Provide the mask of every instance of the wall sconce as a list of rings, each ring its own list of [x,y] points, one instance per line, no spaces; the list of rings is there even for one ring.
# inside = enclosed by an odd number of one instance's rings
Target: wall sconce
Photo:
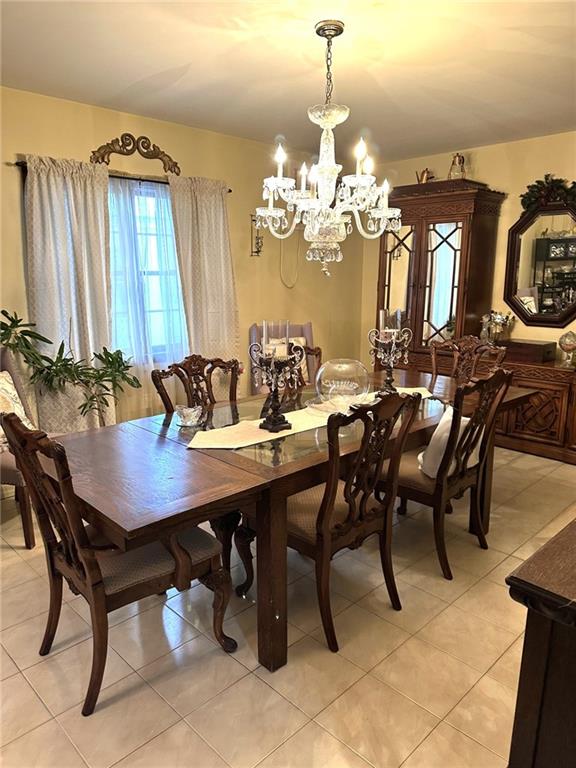
[[[259,257],[262,255],[263,245],[263,236],[260,228],[256,227],[256,216],[251,214],[251,250],[250,257]]]

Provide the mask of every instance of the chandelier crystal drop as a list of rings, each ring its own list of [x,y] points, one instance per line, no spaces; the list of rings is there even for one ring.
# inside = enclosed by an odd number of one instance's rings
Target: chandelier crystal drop
[[[320,21],[316,26],[316,33],[326,39],[326,80],[325,103],[308,108],[308,118],[322,129],[318,162],[309,169],[304,162],[300,170],[300,184],[282,174],[287,157],[284,148],[279,144],[274,158],[277,165],[277,174],[264,179],[263,196],[268,206],[256,208],[256,226],[269,230],[276,238],[283,239],[290,237],[300,223],[304,225],[304,239],[310,244],[306,256],[307,260],[321,262],[323,274],[330,275],[328,264],[343,261],[340,245],[353,230],[353,220],[361,235],[368,239],[377,239],[386,231],[397,231],[401,228],[400,209],[388,207],[389,185],[387,179],[379,186],[373,173],[374,162],[367,154],[366,143],[361,138],[355,150],[356,164],[355,173],[344,176],[338,181],[342,166],[335,162],[335,146],[333,129],[348,118],[349,107],[331,103],[333,86],[332,69],[332,39],[342,33],[345,25],[340,21]],[[277,205],[281,201],[287,204],[285,208]],[[365,225],[360,215],[365,214]]]

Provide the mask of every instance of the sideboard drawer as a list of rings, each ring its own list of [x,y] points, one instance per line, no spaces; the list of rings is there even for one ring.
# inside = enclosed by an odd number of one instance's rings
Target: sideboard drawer
[[[498,422],[496,430],[496,444],[509,449],[531,453],[576,465],[576,369],[561,363],[530,364],[505,361],[504,366],[513,371],[512,386],[534,390],[528,401],[509,412]]]
[[[533,440],[559,446],[564,444],[567,422],[570,393],[570,386],[548,382],[539,382],[538,387],[538,392],[534,393],[527,402],[519,406],[511,413],[508,421],[506,433],[511,436],[527,437]],[[523,380],[514,380],[514,385],[523,388],[534,389],[534,382]]]

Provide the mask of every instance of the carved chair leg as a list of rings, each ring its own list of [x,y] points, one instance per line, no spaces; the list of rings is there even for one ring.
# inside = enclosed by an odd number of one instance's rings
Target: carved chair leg
[[[435,506],[433,511],[434,533],[436,548],[438,557],[444,577],[451,581],[453,577],[448,560],[445,543],[444,528],[445,502]]]
[[[488,549],[488,545],[483,528],[481,499],[481,485],[479,483],[471,488],[470,503],[470,517],[473,522],[474,520],[474,529],[478,538],[479,544],[482,549]]]
[[[399,505],[397,509],[397,514],[400,515],[406,515],[407,513],[407,499],[402,497],[400,497],[400,501]]]
[[[35,536],[33,524],[32,511],[28,489],[24,486],[15,486],[15,497],[21,517],[23,529],[25,545],[27,549],[33,549],[35,546]]]
[[[339,649],[336,637],[331,608],[330,595],[330,560],[328,556],[316,560],[316,578],[317,594],[323,627],[329,649],[333,652],[337,652]]]
[[[235,530],[234,540],[237,550],[243,564],[246,576],[245,581],[236,587],[236,594],[241,597],[244,597],[254,582],[253,556],[250,545],[256,537],[256,532],[245,525],[242,525]]]
[[[93,639],[93,654],[91,674],[87,693],[82,710],[84,716],[90,715],[94,710],[100,691],[106,662],[108,639],[108,618],[103,595],[96,595],[94,602],[90,604]]]
[[[385,528],[379,535],[380,554],[382,569],[392,606],[396,610],[401,611],[402,607],[397,588],[393,568],[391,545],[391,525],[386,524]]]
[[[227,653],[233,653],[237,648],[237,642],[232,638],[226,635],[223,630],[223,622],[226,609],[231,595],[232,585],[229,572],[223,568],[221,568],[199,579],[207,588],[214,592],[213,609],[213,628],[214,634],[218,642]]]
[[[47,655],[50,651],[57,629],[61,612],[63,588],[63,579],[61,574],[52,570],[50,563],[49,564],[50,603],[47,623],[44,635],[39,652],[41,656]]]
[[[232,541],[234,534],[241,520],[241,516],[240,512],[235,511],[211,520],[210,525],[216,537],[222,546],[222,559],[223,567],[230,572]]]

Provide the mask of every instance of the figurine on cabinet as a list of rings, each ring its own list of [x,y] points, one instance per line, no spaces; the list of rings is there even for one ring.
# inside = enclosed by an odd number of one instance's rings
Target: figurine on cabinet
[[[435,180],[435,176],[433,171],[427,167],[421,171],[419,175],[418,171],[415,172],[419,184],[423,184]]]
[[[451,164],[448,175],[448,180],[458,179],[462,179],[466,177],[465,160],[464,156],[458,152],[453,156]]]
[[[516,318],[509,312],[506,314],[491,309],[490,312],[482,315],[482,329],[479,337],[484,341],[497,342],[503,337],[507,337]]]

